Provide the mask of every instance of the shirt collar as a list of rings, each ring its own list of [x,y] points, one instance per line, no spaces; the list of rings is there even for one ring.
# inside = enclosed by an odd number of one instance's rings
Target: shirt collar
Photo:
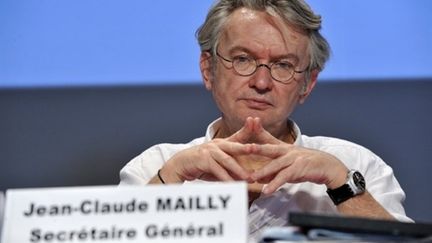
[[[220,124],[221,118],[218,118],[208,125],[205,136],[205,142],[211,141],[214,137],[216,133],[219,129],[220,128]],[[294,131],[296,138],[294,144],[295,145],[301,146],[303,144],[301,131],[297,124],[293,121],[292,122]]]

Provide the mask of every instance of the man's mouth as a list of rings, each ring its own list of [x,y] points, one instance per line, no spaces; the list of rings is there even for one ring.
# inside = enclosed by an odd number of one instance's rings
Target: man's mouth
[[[273,107],[273,104],[267,100],[266,99],[258,98],[243,98],[245,99],[241,99],[246,105],[248,107],[251,109],[262,110],[269,109],[267,108]]]

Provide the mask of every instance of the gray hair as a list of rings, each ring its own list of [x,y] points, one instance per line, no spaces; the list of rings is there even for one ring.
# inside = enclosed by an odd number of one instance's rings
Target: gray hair
[[[283,19],[286,23],[292,24],[298,28],[302,29],[308,35],[309,39],[308,49],[310,57],[306,81],[309,79],[310,71],[316,69],[320,71],[324,69],[325,63],[328,59],[330,54],[330,48],[328,43],[324,37],[320,34],[321,24],[321,16],[314,13],[309,6],[302,0],[219,0],[210,9],[203,25],[197,30],[196,35],[202,52],[207,51],[214,53],[218,43],[224,23],[235,10],[243,7],[246,8],[259,11],[265,11],[273,16],[275,13]]]

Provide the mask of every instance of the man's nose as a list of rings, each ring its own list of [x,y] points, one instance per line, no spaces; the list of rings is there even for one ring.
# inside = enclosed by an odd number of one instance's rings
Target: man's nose
[[[266,64],[259,64],[255,72],[252,76],[249,84],[250,86],[262,91],[268,90],[272,89],[274,84],[273,81],[270,71],[270,67]]]

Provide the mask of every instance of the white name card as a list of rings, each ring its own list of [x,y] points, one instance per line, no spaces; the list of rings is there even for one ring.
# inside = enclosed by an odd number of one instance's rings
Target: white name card
[[[27,189],[15,189],[7,191],[2,239],[2,243],[7,243],[90,242],[94,243],[119,242],[131,243],[160,242],[216,243],[225,242],[246,243],[248,234],[247,217],[247,185],[243,183],[205,183],[199,184],[152,186],[108,186],[57,188]]]
[[[0,191],[0,240],[1,238],[1,233],[2,229],[3,217],[4,205],[5,207],[4,202],[4,195],[2,191]]]

